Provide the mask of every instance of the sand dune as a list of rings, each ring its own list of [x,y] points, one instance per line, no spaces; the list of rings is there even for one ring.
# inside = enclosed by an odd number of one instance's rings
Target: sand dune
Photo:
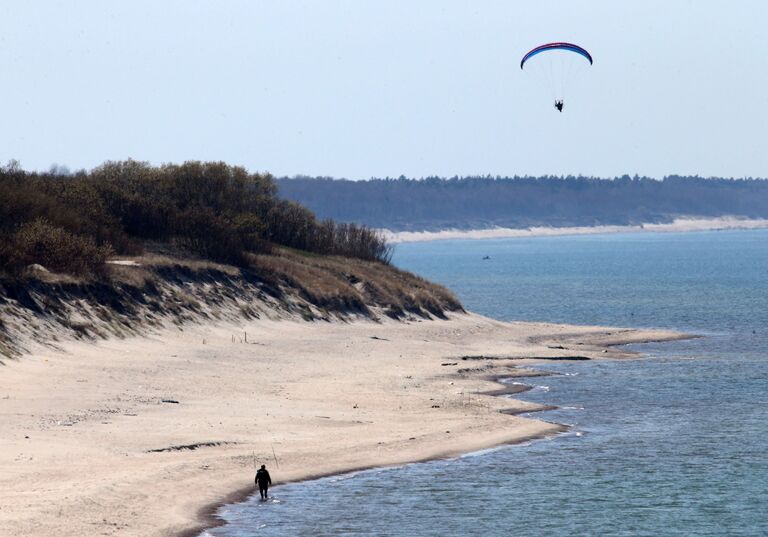
[[[451,456],[496,445],[558,433],[560,426],[512,415],[537,405],[481,393],[499,389],[495,375],[529,375],[527,357],[629,357],[633,353],[600,345],[679,338],[675,333],[524,323],[501,323],[476,315],[454,314],[448,321],[380,322],[339,322],[267,321],[161,330],[148,337],[62,343],[59,350],[40,350],[0,367],[0,523],[3,535],[46,537],[97,535],[143,536],[193,534],[211,522],[212,505],[250,492],[255,464],[267,464],[276,483],[357,469]]]

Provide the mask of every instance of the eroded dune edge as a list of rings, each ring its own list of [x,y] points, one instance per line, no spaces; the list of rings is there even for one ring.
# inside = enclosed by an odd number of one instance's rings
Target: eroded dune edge
[[[217,523],[216,506],[245,497],[251,491],[254,464],[268,464],[276,484],[367,468],[449,457],[494,446],[552,435],[564,430],[562,426],[516,415],[541,408],[536,405],[497,395],[520,389],[498,383],[499,378],[541,374],[529,366],[555,359],[629,358],[637,355],[616,345],[688,337],[680,333],[532,323],[504,323],[473,314],[449,313],[446,320],[395,320],[387,318],[307,322],[299,318],[231,320],[156,329],[151,335],[88,341],[59,341],[56,348],[38,346],[0,369],[0,526],[11,535],[193,535]]]

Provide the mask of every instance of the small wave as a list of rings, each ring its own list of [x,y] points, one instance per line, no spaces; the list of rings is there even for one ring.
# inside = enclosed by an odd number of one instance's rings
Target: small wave
[[[575,438],[584,436],[585,433],[582,431],[575,431],[571,429],[563,432],[558,435],[558,437],[563,438],[563,437],[570,438],[572,437]],[[565,424],[563,425],[568,425],[569,427],[573,427],[573,425]]]
[[[562,410],[584,410],[584,407],[574,406],[564,406],[559,408]]]
[[[508,446],[497,446],[467,453],[462,454],[457,458],[461,459],[466,458],[470,458],[482,456],[499,451]]]
[[[373,468],[361,470],[357,470],[339,474],[332,475],[321,479],[324,479],[331,483],[334,483],[351,479],[353,479],[362,474],[380,473],[392,470],[395,467],[384,467],[380,468]],[[399,466],[402,467],[407,466],[407,464]]]

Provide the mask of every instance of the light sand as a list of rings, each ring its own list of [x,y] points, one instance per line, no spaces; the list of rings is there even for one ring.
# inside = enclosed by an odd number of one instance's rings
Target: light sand
[[[18,537],[114,535],[129,536],[177,535],[197,531],[210,522],[211,504],[241,496],[253,486],[254,462],[267,464],[276,483],[351,470],[450,456],[555,433],[563,429],[557,425],[497,412],[533,410],[537,405],[478,393],[500,388],[491,375],[525,375],[526,356],[628,357],[632,353],[599,345],[678,338],[680,334],[527,323],[501,323],[475,315],[453,315],[449,321],[335,323],[291,321],[255,321],[243,326],[227,325],[164,330],[146,338],[62,344],[62,351],[38,351],[0,367],[0,534]],[[199,443],[221,443],[193,450],[151,451]],[[462,361],[462,356],[489,357]]]
[[[390,243],[417,242],[439,240],[508,238],[550,236],[578,235],[618,233],[665,232],[681,232],[762,229],[768,228],[768,219],[748,219],[730,216],[714,218],[679,218],[670,223],[629,225],[609,225],[562,227],[536,226],[528,228],[506,228],[500,227],[469,230],[449,229],[438,231],[407,231],[395,232],[388,230],[381,230]]]

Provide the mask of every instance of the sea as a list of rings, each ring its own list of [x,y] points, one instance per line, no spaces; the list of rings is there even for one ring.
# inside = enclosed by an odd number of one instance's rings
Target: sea
[[[697,334],[702,338],[669,343],[634,345],[647,356],[639,360],[550,363],[540,367],[553,375],[529,379],[534,388],[516,397],[559,407],[530,417],[571,425],[570,431],[551,438],[469,454],[458,458],[360,472],[274,487],[272,502],[259,502],[256,498],[220,508],[225,525],[206,532],[217,537],[316,536],[767,536],[768,528],[768,230],[671,233],[641,233],[422,242],[397,245],[393,264],[452,288],[467,309],[501,320],[523,320],[634,327],[666,328]]]

